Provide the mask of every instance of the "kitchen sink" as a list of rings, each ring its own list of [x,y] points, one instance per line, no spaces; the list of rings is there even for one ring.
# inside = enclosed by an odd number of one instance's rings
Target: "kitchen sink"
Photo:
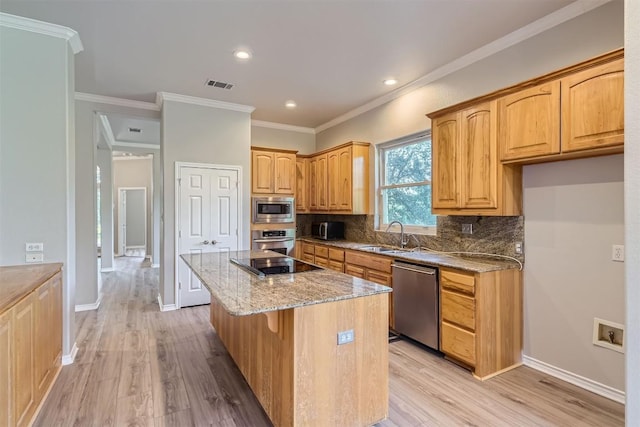
[[[361,250],[380,253],[391,254],[399,253],[403,253],[408,252],[405,250],[392,248],[380,246],[367,246],[359,248]]]

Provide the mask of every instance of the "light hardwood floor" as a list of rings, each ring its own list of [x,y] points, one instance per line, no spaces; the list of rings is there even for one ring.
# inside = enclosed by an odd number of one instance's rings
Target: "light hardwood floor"
[[[157,297],[158,270],[144,265],[141,258],[116,258],[117,271],[103,274],[103,299],[99,310],[76,313],[78,355],[74,364],[63,368],[35,423],[36,426],[96,426],[100,425],[133,426],[271,426],[269,421],[209,323],[209,306],[203,306],[162,313],[158,310]],[[624,426],[624,406],[525,367],[519,368],[484,382],[477,381],[466,371],[410,343],[401,340],[390,343],[390,392],[389,419],[379,424],[380,427],[397,426]]]

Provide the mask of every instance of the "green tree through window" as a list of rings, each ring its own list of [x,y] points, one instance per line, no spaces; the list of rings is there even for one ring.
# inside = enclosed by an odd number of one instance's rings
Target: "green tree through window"
[[[381,175],[380,196],[379,206],[382,214],[381,223],[387,224],[396,219],[406,225],[432,227],[436,226],[436,216],[431,213],[431,141],[428,135],[421,136],[408,138],[386,144],[380,148]]]

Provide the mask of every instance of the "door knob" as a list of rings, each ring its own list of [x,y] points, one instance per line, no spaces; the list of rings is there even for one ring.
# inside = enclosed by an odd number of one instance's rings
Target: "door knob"
[[[209,244],[209,241],[207,240],[203,241],[202,243],[206,245]]]
[[[217,241],[213,240],[211,241],[211,245],[214,245],[218,243]]]

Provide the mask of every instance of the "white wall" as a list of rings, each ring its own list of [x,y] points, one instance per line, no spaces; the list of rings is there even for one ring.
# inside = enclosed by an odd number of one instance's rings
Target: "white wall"
[[[251,138],[250,114],[205,106],[165,100],[162,111],[161,134],[161,151],[163,170],[163,192],[162,211],[163,223],[161,241],[162,262],[160,268],[162,304],[169,305],[175,302],[175,162],[209,163],[223,165],[237,165],[242,167],[242,205],[244,209],[241,223],[241,238],[239,245],[241,249],[249,249],[250,231],[250,176],[251,158],[250,154]]]
[[[624,390],[624,355],[592,344],[593,323],[594,317],[625,324],[624,263],[611,261],[612,244],[624,244],[623,154],[593,158],[526,166],[523,169],[523,185],[526,261],[524,272],[524,355],[585,377],[618,390]]]
[[[152,169],[153,163],[152,158],[147,158],[132,160],[125,158],[113,158],[113,175],[115,204],[114,207],[114,241],[118,246],[120,230],[119,211],[119,189],[123,187],[142,187],[146,188],[146,213],[147,217],[146,222],[146,254],[151,254],[153,245],[152,238],[152,221],[153,193]],[[120,248],[117,248],[117,252],[120,252]]]
[[[295,131],[262,127],[253,125],[251,128],[251,145],[260,147],[277,148],[291,150],[297,150],[299,154],[311,154],[316,152],[315,134]]]
[[[625,6],[625,198],[626,299],[626,324],[627,328],[626,377],[626,422],[628,426],[640,426],[640,376],[637,369],[640,364],[640,277],[640,188],[640,129],[640,73],[640,3],[635,0],[626,0]]]
[[[64,262],[63,317],[63,355],[69,355],[74,342],[75,252],[72,227],[75,201],[73,197],[74,173],[73,124],[74,106],[70,97],[74,90],[74,56],[65,39],[0,26],[0,160],[0,265],[25,264],[25,242],[42,242],[44,246],[44,262]]]

